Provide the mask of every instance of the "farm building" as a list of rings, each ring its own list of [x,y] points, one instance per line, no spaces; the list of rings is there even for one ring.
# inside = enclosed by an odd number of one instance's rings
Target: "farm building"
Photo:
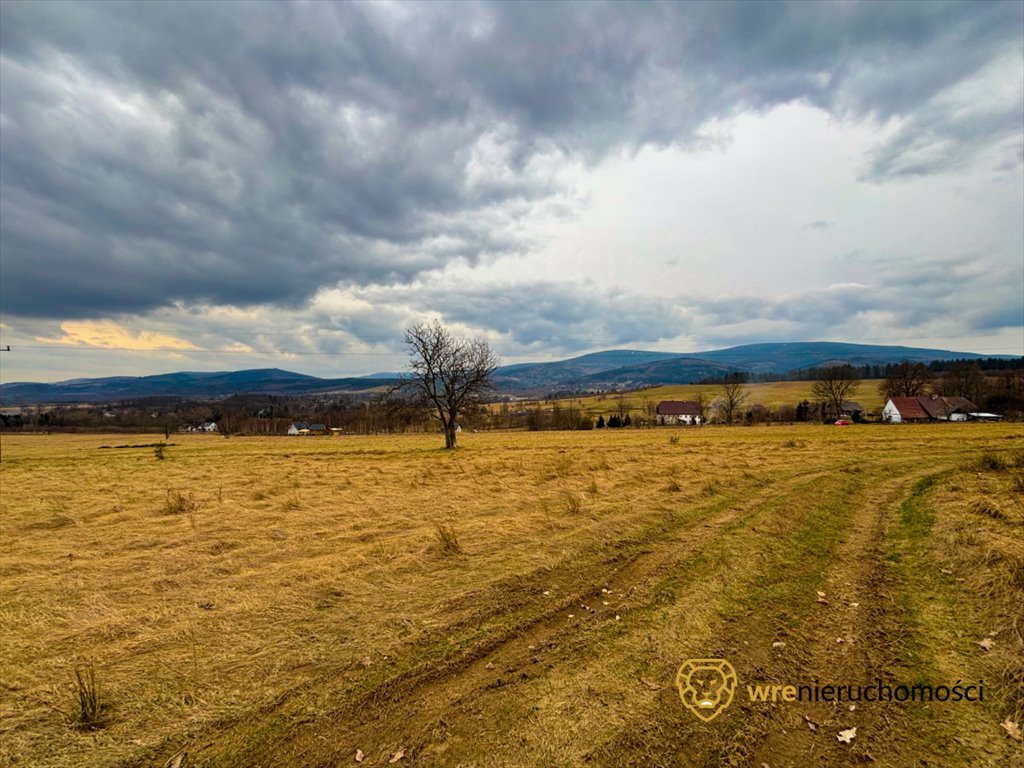
[[[668,400],[659,402],[656,408],[657,424],[662,425],[673,425],[677,424],[696,425],[701,424],[700,407],[698,403],[687,401],[673,401]]]
[[[288,428],[287,435],[323,435],[330,434],[328,427],[323,424],[309,424],[305,422],[293,422]]]
[[[883,421],[894,423],[930,421],[965,421],[978,411],[978,407],[963,397],[947,397],[936,395],[913,397],[895,397],[888,400],[882,412]]]

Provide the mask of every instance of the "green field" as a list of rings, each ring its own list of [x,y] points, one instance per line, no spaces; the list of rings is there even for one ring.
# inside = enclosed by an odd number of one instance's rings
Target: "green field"
[[[1019,424],[938,424],[918,426],[797,426],[464,434],[457,451],[440,451],[438,435],[306,439],[176,435],[160,450],[149,435],[2,435],[0,510],[0,766],[162,766],[187,752],[187,766],[322,766],[361,765],[470,766],[1021,766],[1022,750],[1009,731],[1024,720],[1024,435]],[[984,702],[887,703],[753,702],[745,691],[750,684],[872,684],[878,677],[892,685],[984,680]],[[726,658],[740,679],[733,703],[707,724],[684,707],[674,681],[684,660]],[[83,714],[80,698],[92,673],[100,706]]]

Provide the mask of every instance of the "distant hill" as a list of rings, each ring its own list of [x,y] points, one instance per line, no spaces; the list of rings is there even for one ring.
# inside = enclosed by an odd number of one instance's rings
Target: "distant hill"
[[[700,358],[674,357],[643,364],[624,367],[601,372],[587,377],[581,381],[585,389],[611,389],[634,388],[665,384],[696,382],[709,377],[719,377],[741,369],[737,367]]]
[[[75,379],[53,383],[11,383],[0,386],[0,402],[10,405],[33,403],[104,402],[155,396],[173,396],[187,398],[203,398],[218,397],[241,393],[298,394],[321,392],[356,392],[369,390],[386,384],[388,380],[377,378],[353,378],[325,379],[275,368],[223,372],[183,372],[137,377],[115,377]]]
[[[585,355],[560,361],[509,365],[498,368],[496,372],[496,380],[500,390],[524,390],[574,385],[595,374],[616,369],[635,366],[678,357],[678,353],[670,353],[630,350],[610,350]]]
[[[697,353],[674,353],[631,350],[612,350],[592,353],[560,361],[507,365],[497,369],[495,378],[498,389],[504,392],[536,393],[562,389],[617,389],[656,385],[685,384],[734,371],[779,374],[843,361],[856,365],[883,365],[904,360],[921,361],[982,358],[980,354],[898,346],[865,345],[834,342],[759,343]],[[335,392],[359,393],[382,387],[406,374],[380,373],[362,377],[326,379],[274,368],[227,372],[183,372],[137,377],[84,378],[52,383],[13,383],[0,385],[0,402],[6,405],[41,403],[106,402],[154,396],[170,396],[199,399],[246,393],[290,395]]]
[[[897,363],[906,360],[917,362],[930,362],[934,360],[973,359],[990,356],[978,354],[936,349],[881,345],[869,345],[835,342],[792,342],[751,344],[722,349],[685,355],[728,365],[754,373],[780,373],[838,363],[849,363],[853,365],[881,365]]]

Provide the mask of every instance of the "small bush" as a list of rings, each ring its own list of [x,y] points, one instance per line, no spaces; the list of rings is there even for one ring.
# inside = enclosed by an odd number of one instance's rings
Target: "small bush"
[[[195,501],[191,492],[186,496],[179,491],[174,491],[168,490],[164,508],[165,514],[170,514],[174,515],[183,514],[193,514],[199,509],[199,503]]]
[[[78,707],[75,712],[74,719],[78,726],[88,729],[99,728],[102,724],[102,705],[93,667],[91,665],[84,667],[77,667],[74,672]]]
[[[435,536],[440,552],[445,555],[455,555],[462,554],[463,550],[451,523],[444,524],[440,523],[435,523]]]

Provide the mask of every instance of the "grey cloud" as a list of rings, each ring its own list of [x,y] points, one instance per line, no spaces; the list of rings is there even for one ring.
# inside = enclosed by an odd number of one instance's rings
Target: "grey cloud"
[[[188,303],[301,305],[322,285],[406,283],[457,258],[469,262],[530,247],[515,225],[560,190],[545,160],[600,157],[649,142],[686,144],[708,119],[800,99],[840,114],[905,117],[903,126],[870,157],[870,179],[935,172],[1020,135],[1019,102],[992,101],[967,112],[944,108],[943,94],[1002,58],[1019,62],[1024,8],[1018,3],[866,4],[589,4],[430,4],[226,3],[69,4],[8,2],[0,5],[0,113],[0,248],[3,252],[1,297],[6,313],[35,316],[90,317]],[[541,337],[547,328],[538,320],[526,334]]]
[[[801,227],[806,230],[820,231],[824,231],[833,227],[834,226],[834,222],[826,220],[816,220],[805,224]]]

